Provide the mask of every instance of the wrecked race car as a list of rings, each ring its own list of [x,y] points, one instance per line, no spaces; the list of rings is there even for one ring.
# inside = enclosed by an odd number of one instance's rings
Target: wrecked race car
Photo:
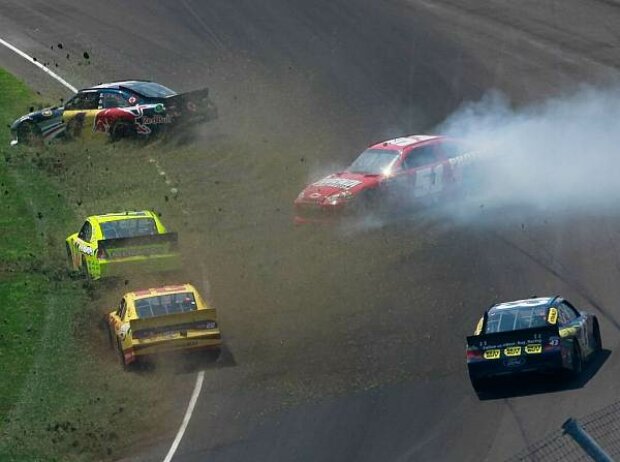
[[[129,80],[102,84],[81,90],[61,107],[54,107],[32,112],[19,118],[11,126],[12,140],[11,144],[35,145],[61,137],[67,139],[107,137],[113,142],[123,138],[147,137],[170,131],[179,131],[217,118],[217,108],[210,98],[208,88],[180,94],[158,83],[144,80]]]

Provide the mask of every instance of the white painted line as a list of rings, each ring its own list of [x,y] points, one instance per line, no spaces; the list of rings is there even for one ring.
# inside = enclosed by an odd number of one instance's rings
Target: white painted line
[[[17,48],[11,44],[0,38],[0,43],[33,64],[38,67],[71,91],[77,93],[77,88],[73,86],[61,77],[36,60]]]
[[[181,426],[163,462],[170,462],[172,459],[180,443],[191,418],[195,405],[200,394],[204,379],[204,370],[199,372],[197,378],[195,386],[187,409]]]
[[[195,406],[201,391],[204,380],[204,370],[198,373],[194,389],[186,412],[180,428],[163,462],[170,462],[175,454],[185,432],[191,418]],[[16,53],[42,70],[74,93],[78,92],[77,88],[70,84],[62,78],[34,59],[11,44],[0,38],[0,43]],[[159,170],[161,169],[155,159],[149,159],[150,162],[155,163]]]

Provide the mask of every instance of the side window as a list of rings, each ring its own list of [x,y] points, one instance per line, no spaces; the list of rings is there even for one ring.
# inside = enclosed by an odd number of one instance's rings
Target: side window
[[[566,324],[571,322],[578,316],[574,309],[566,303],[562,302],[558,307],[559,311],[559,316],[561,324]]]
[[[563,312],[564,311],[566,316],[569,321],[573,320],[579,316],[579,314],[575,308],[569,303],[565,301],[561,303],[560,308]]]
[[[103,92],[101,96],[101,107],[105,109],[107,108],[128,107],[129,105],[128,101],[127,101],[122,93],[118,92]]]
[[[92,227],[91,225],[87,220],[82,227],[78,234],[78,238],[86,242],[90,242],[91,241],[92,233]]]
[[[122,320],[124,319],[126,311],[127,311],[127,305],[125,300],[124,297],[121,301],[117,310],[117,316]]]
[[[65,110],[86,110],[97,109],[99,106],[99,93],[95,91],[90,92],[79,93],[65,104]]]
[[[403,162],[403,168],[406,170],[417,168],[435,163],[438,161],[435,145],[429,145],[416,148],[409,152],[407,156]]]
[[[457,157],[465,153],[465,147],[454,142],[444,142],[440,145],[445,156],[450,159]]]

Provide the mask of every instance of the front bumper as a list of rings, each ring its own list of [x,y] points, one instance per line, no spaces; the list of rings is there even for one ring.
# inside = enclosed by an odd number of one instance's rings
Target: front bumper
[[[341,203],[334,205],[329,205],[321,203],[309,202],[297,202],[293,205],[295,209],[294,222],[297,225],[309,223],[330,223],[335,221],[345,215],[345,203]]]

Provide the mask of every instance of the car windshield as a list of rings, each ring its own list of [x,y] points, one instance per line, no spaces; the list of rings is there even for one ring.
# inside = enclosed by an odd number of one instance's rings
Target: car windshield
[[[488,314],[486,324],[485,333],[492,333],[505,332],[538,327],[543,327],[547,325],[547,306],[538,306],[536,307],[523,307],[507,308],[491,309]]]
[[[126,87],[129,88],[146,97],[157,98],[166,97],[176,95],[176,92],[160,84],[152,82],[132,82],[131,84],[127,84]]]
[[[347,171],[354,173],[375,174],[383,174],[387,173],[398,158],[399,152],[395,150],[371,149],[367,149],[359,155],[359,156],[350,166]]]
[[[195,298],[193,292],[185,292],[166,295],[155,296],[136,300],[135,304],[136,312],[138,318],[148,318],[183,312],[193,311],[197,309]]]
[[[105,239],[127,238],[132,237],[144,236],[157,234],[157,228],[153,218],[130,218],[121,220],[111,221],[101,223],[101,230]]]

